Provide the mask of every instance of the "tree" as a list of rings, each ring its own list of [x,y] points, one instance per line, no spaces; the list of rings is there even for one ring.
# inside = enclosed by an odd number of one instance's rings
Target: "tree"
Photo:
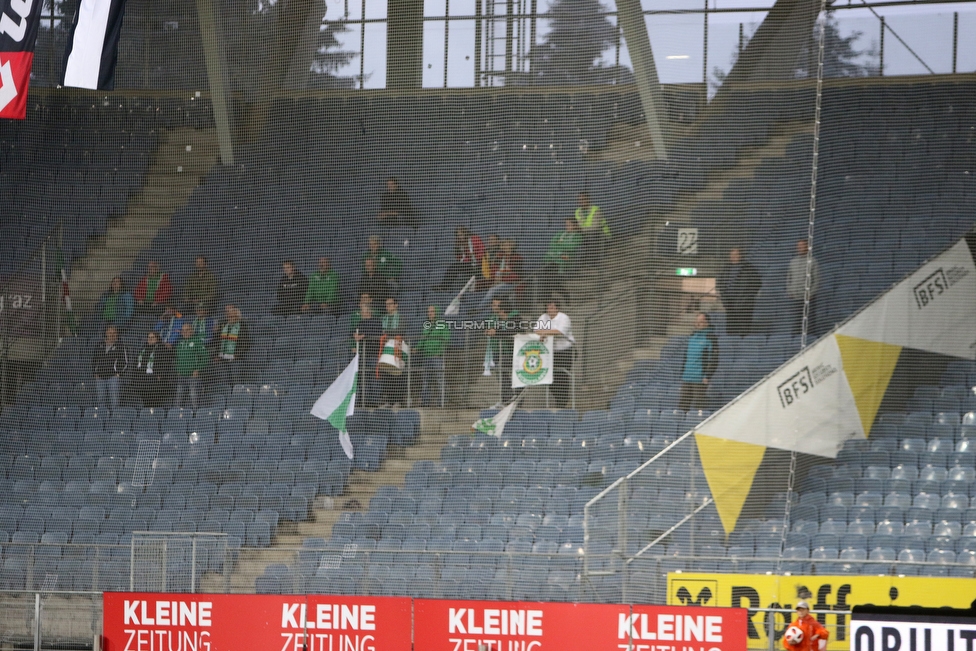
[[[341,50],[338,35],[349,31],[347,26],[342,21],[328,21],[324,15],[319,30],[315,53],[312,59],[310,70],[313,75],[310,83],[315,86],[333,88],[354,88],[356,77],[340,77],[335,74],[360,54]]]
[[[846,37],[842,37],[837,19],[832,11],[827,11],[824,22],[824,67],[823,74],[825,78],[879,76],[880,70],[877,60],[878,56],[873,44],[868,49],[859,50],[854,46],[864,33],[856,30]],[[812,37],[800,51],[798,59],[799,63],[795,75],[797,79],[816,77],[817,70],[820,32],[820,23],[814,26]],[[862,61],[862,57],[866,57],[868,61]]]
[[[510,74],[507,79],[516,83],[529,83],[567,85],[612,83],[628,80],[632,75],[629,70],[618,66],[606,66],[598,61],[604,51],[616,44],[618,36],[617,29],[606,16],[605,9],[599,0],[553,0],[547,14],[551,27],[543,42],[532,47],[528,55],[532,72]]]
[[[856,43],[864,33],[856,30],[846,37],[842,36],[838,22],[833,12],[828,10],[824,22],[824,78],[879,76],[878,55],[874,44],[863,50],[856,49]],[[816,22],[809,39],[798,50],[794,78],[802,79],[816,76],[821,24]],[[728,72],[715,66],[708,84],[713,91],[723,84]],[[737,48],[732,54],[730,69],[735,66],[740,53]],[[750,37],[745,38],[744,49],[748,43]]]

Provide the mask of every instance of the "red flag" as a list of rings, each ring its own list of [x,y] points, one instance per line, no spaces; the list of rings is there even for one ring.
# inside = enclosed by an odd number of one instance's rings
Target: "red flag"
[[[0,52],[0,118],[25,119],[26,115],[27,96],[33,56],[33,52]]]

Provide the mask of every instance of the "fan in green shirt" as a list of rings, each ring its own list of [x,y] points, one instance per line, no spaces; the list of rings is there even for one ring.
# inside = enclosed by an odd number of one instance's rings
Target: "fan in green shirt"
[[[567,218],[565,222],[566,230],[555,236],[551,241],[544,259],[544,264],[554,266],[558,273],[563,273],[568,265],[575,259],[576,253],[582,242],[582,236],[579,230],[579,225],[575,219]]]
[[[337,272],[331,269],[331,264],[329,258],[323,257],[318,260],[318,270],[309,278],[307,290],[303,301],[302,310],[307,311],[311,309],[317,311],[332,311],[337,305],[339,289],[339,277]]]
[[[206,346],[198,335],[194,331],[192,324],[184,323],[182,329],[182,337],[175,347],[175,369],[178,376],[183,377],[199,377],[202,371],[206,369],[210,356]]]
[[[366,259],[374,259],[377,273],[387,279],[394,280],[399,277],[401,270],[401,261],[394,255],[383,247],[383,242],[381,236],[374,235],[369,238],[369,247],[364,257],[364,268]]]

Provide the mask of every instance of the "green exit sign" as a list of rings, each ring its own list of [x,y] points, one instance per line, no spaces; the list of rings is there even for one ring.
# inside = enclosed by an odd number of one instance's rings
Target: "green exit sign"
[[[676,268],[676,276],[697,276],[697,268],[687,267],[689,268]]]

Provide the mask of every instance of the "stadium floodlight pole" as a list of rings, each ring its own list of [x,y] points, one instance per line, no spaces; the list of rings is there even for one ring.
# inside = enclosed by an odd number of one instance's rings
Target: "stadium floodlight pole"
[[[813,248],[815,225],[821,120],[824,65],[825,37],[827,25],[827,9],[826,0],[821,0],[819,13],[820,27],[818,42],[818,57],[815,96],[814,123],[811,168],[811,183],[807,239],[806,264],[804,286],[804,298],[801,331],[801,351],[807,347],[812,286]],[[798,454],[795,448],[791,451],[782,529],[776,568],[776,573],[780,574],[791,517],[791,512]]]

